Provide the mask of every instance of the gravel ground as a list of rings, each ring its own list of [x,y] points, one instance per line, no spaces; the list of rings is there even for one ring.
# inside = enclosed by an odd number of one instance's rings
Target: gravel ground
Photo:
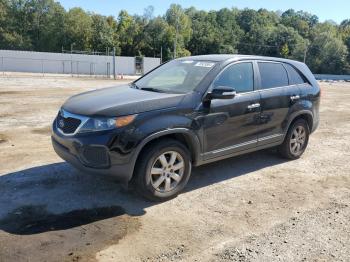
[[[50,125],[62,103],[73,94],[92,89],[121,84],[121,81],[76,78],[17,76],[0,77],[0,261],[256,261],[350,261],[350,132],[350,83],[322,83],[321,127],[311,137],[308,149],[302,158],[296,161],[285,161],[271,151],[262,151],[222,161],[194,169],[190,182],[184,193],[169,202],[155,204],[143,200],[111,179],[92,176],[76,171],[57,157],[53,151],[50,142]]]

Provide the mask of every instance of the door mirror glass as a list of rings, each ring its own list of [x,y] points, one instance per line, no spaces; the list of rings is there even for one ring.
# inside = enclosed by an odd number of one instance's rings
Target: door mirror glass
[[[209,92],[207,96],[209,100],[210,99],[231,99],[235,97],[236,93],[235,89],[231,87],[227,86],[216,86],[218,87],[214,87],[211,92]]]

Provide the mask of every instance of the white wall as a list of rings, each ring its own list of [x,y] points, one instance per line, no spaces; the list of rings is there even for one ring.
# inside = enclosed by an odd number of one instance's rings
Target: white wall
[[[107,75],[108,71],[113,76],[113,56],[84,55],[78,54],[56,53],[35,52],[25,51],[18,51],[0,50],[0,71],[15,72],[49,73],[68,74]],[[116,56],[116,74],[135,75],[135,57],[126,57]],[[159,65],[160,61],[159,59],[149,58],[144,58],[144,65],[146,72]]]
[[[338,75],[322,74],[315,74],[315,78],[318,80],[335,80],[335,81],[339,80],[343,80],[350,81],[350,75]]]
[[[117,56],[116,59],[116,72],[119,76],[121,74],[130,75],[135,75],[135,58],[133,57],[123,57]]]
[[[160,58],[154,58],[144,57],[143,64],[144,62],[143,68],[144,66],[144,73],[146,73],[150,71],[156,67],[160,65]]]

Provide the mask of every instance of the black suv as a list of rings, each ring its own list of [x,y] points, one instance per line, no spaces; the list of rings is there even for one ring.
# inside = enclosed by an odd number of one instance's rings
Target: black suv
[[[176,59],[160,66],[129,85],[96,90],[71,97],[62,107],[53,125],[52,143],[57,154],[80,170],[100,174],[112,175],[126,182],[134,182],[138,191],[151,200],[164,200],[175,196],[186,186],[191,173],[191,167],[254,151],[272,147],[277,147],[282,156],[291,159],[298,159],[307,147],[309,136],[318,126],[319,120],[320,88],[313,75],[305,64],[290,60],[266,57],[234,55],[207,55]]]

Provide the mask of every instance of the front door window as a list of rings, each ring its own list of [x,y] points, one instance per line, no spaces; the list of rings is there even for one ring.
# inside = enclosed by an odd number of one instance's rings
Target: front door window
[[[249,92],[254,90],[254,75],[253,66],[250,62],[248,63],[241,63],[232,65],[226,68],[219,76],[214,82],[214,87],[220,86],[224,86],[233,87],[237,93]]]

